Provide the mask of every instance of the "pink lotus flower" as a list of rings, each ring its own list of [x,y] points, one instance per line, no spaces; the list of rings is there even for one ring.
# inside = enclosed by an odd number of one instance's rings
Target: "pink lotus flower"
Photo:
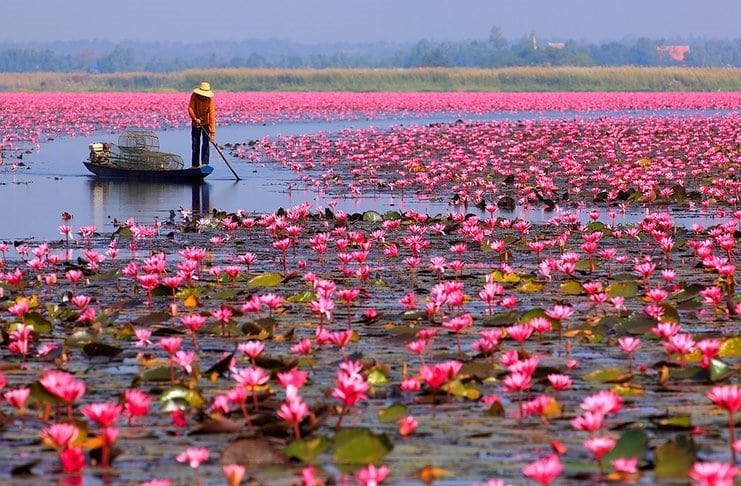
[[[530,464],[523,468],[523,475],[530,479],[539,483],[545,486],[549,485],[558,478],[558,477],[563,471],[563,466],[559,457],[560,456],[554,454]]]
[[[77,473],[83,470],[85,466],[85,456],[81,447],[70,447],[59,452],[59,456],[63,471],[67,474],[72,474]]]
[[[31,392],[30,388],[23,387],[15,389],[6,391],[3,395],[8,404],[15,408],[19,415],[23,415],[23,409],[26,402]]]
[[[124,393],[125,404],[124,405],[123,412],[128,418],[130,424],[135,417],[146,416],[148,413],[151,402],[151,398],[144,391],[136,389],[127,389]]]
[[[41,433],[42,438],[50,441],[56,447],[61,450],[71,448],[73,444],[78,440],[80,429],[75,425],[64,423],[55,423],[45,428]]]
[[[180,453],[177,457],[177,461],[183,463],[187,463],[190,467],[194,469],[198,469],[204,462],[208,460],[209,456],[209,452],[207,448],[191,447]]]
[[[94,403],[86,405],[82,409],[82,413],[88,418],[96,423],[103,428],[109,427],[113,425],[123,410],[122,406],[114,403],[106,402],[104,403]]]
[[[585,398],[580,405],[583,410],[595,413],[599,413],[603,415],[607,415],[618,412],[622,407],[622,398],[611,390],[603,390]]]
[[[388,467],[384,465],[377,468],[375,465],[371,464],[356,472],[355,476],[360,486],[377,486],[383,482],[388,476],[390,471]]]
[[[735,483],[735,478],[738,470],[733,464],[717,462],[695,462],[692,466],[689,476],[694,480],[698,486],[733,486]]]
[[[736,455],[736,447],[734,414],[741,409],[741,386],[737,384],[729,385],[714,386],[706,396],[717,406],[724,409],[728,412],[729,441],[731,450],[732,461],[735,465]]]
[[[418,426],[418,422],[413,416],[409,415],[410,416],[402,417],[399,421],[399,434],[404,437],[414,434]]]

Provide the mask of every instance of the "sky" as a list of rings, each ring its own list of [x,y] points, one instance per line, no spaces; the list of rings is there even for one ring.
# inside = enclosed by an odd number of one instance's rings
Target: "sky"
[[[741,0],[267,0],[22,0],[3,2],[0,42],[45,42],[79,40],[201,42],[205,41],[284,40],[307,44],[386,41],[395,42],[485,40],[495,25],[507,39],[516,40],[533,31],[541,38],[598,42],[643,36],[655,39],[676,37],[741,38]]]

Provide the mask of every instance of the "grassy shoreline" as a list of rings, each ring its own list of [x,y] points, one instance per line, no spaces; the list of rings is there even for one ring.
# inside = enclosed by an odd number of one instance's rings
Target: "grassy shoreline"
[[[23,91],[37,92],[50,91],[74,92],[127,91],[179,92],[190,89],[202,80],[207,79],[221,91],[348,91],[352,92],[383,91],[497,91],[510,92],[555,91],[741,91],[741,68],[713,68],[565,67],[516,67],[496,69],[457,68],[375,69],[217,69],[191,70],[169,73],[127,73],[105,74],[75,73],[0,73],[0,92]]]

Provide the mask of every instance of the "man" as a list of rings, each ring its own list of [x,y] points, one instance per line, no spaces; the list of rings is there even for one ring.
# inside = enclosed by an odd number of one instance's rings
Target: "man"
[[[214,94],[208,82],[201,82],[199,86],[193,90],[188,107],[188,112],[192,121],[192,166],[209,165],[209,142],[213,141],[215,137],[215,107],[213,99]]]

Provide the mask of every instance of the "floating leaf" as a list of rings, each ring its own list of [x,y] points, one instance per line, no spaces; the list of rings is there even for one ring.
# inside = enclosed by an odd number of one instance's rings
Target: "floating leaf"
[[[262,339],[266,339],[270,337],[277,324],[277,320],[271,317],[267,317],[244,323],[241,327],[241,331],[243,334]]]
[[[213,294],[213,299],[224,300],[228,300],[236,298],[237,293],[236,289],[229,287],[227,288],[223,288],[219,291]]]
[[[402,418],[408,415],[409,411],[408,407],[400,403],[395,403],[383,409],[378,412],[379,421],[383,423],[398,422]]]
[[[360,427],[351,427],[341,429],[334,437],[334,443],[333,462],[340,464],[376,464],[393,449],[393,445],[386,434],[376,434],[369,429]]]
[[[308,290],[289,296],[286,300],[291,303],[306,303],[310,302],[316,298],[316,294],[313,292]]]
[[[680,323],[681,321],[680,315],[675,307],[668,303],[665,302],[661,304],[664,309],[664,312],[662,316],[661,320],[665,322],[669,322]]]
[[[628,371],[624,369],[608,368],[609,369],[596,370],[585,375],[584,379],[588,381],[606,383],[622,383],[630,380],[633,375]]]
[[[651,417],[650,419],[653,424],[661,430],[691,430],[693,427],[691,415],[679,415],[677,416],[665,416]]]
[[[194,308],[198,306],[199,304],[198,296],[196,294],[190,293],[184,298],[183,303],[186,308]]]
[[[33,311],[26,313],[25,317],[25,321],[26,325],[33,325],[33,331],[41,335],[47,335],[52,332],[53,326],[51,322],[40,315],[38,312]]]
[[[641,385],[627,382],[623,383],[616,384],[611,387],[612,391],[619,395],[623,397],[637,397],[645,395],[645,388]]]
[[[504,326],[508,326],[517,322],[518,318],[518,314],[510,311],[511,312],[505,312],[499,313],[489,316],[483,317],[483,325],[491,327],[494,326],[499,327]]]
[[[85,355],[89,358],[97,357],[102,356],[111,358],[116,356],[122,352],[122,348],[104,343],[98,342],[92,342],[84,345],[82,350]]]
[[[288,459],[281,449],[275,446],[273,442],[263,438],[242,438],[231,443],[222,451],[220,461],[225,464],[238,464],[249,468],[270,465],[278,465],[287,463]]]
[[[385,373],[378,369],[375,369],[369,373],[366,381],[372,386],[380,386],[388,384],[388,379]]]
[[[159,366],[145,371],[138,377],[140,382],[163,381],[169,381],[171,377],[170,372],[169,366]]]
[[[181,385],[176,385],[164,391],[160,397],[160,402],[164,404],[169,401],[176,400],[181,400],[191,407],[196,408],[202,407],[205,402],[204,398],[197,390],[188,388]]]
[[[722,358],[736,358],[741,357],[741,336],[734,336],[723,341],[720,347],[719,351],[718,356]]]
[[[247,287],[274,287],[280,285],[284,280],[283,274],[275,273],[263,273],[265,274],[258,275],[254,277],[247,282]]]
[[[328,448],[332,443],[327,437],[319,435],[308,438],[296,440],[288,444],[283,450],[288,457],[297,459],[304,463],[310,464],[314,462],[314,459]]]
[[[513,272],[506,274],[499,270],[495,270],[491,275],[492,281],[499,283],[509,283],[516,284],[521,281],[521,277]]]
[[[366,222],[375,222],[373,223],[382,222],[383,220],[383,216],[379,213],[376,211],[372,210],[368,210],[363,213],[363,215],[362,220]]]
[[[410,311],[406,311],[402,316],[402,320],[416,320],[414,321],[423,320],[427,320],[427,313],[422,310],[414,310]]]
[[[575,280],[571,280],[561,284],[560,287],[561,291],[568,295],[581,295],[585,292],[580,282]]]
[[[639,463],[643,463],[648,449],[649,441],[648,437],[645,431],[641,429],[631,429],[625,431],[617,441],[615,446],[609,453],[605,455],[604,461],[608,463],[614,459],[623,458],[637,458]]]
[[[692,437],[685,435],[680,435],[655,448],[655,473],[657,477],[686,477],[692,465],[697,458],[697,446]]]
[[[523,292],[530,293],[539,292],[543,290],[546,286],[546,282],[532,279],[527,279],[517,290]]]
[[[639,293],[639,286],[634,282],[615,282],[607,286],[606,291],[610,298],[618,297],[631,298],[635,296]]]
[[[716,382],[724,380],[732,374],[732,369],[725,362],[715,359],[711,359],[709,369],[710,379],[712,382]]]
[[[81,330],[75,332],[67,337],[65,340],[65,345],[72,347],[81,347],[89,343],[94,342],[99,338],[85,330]]]

